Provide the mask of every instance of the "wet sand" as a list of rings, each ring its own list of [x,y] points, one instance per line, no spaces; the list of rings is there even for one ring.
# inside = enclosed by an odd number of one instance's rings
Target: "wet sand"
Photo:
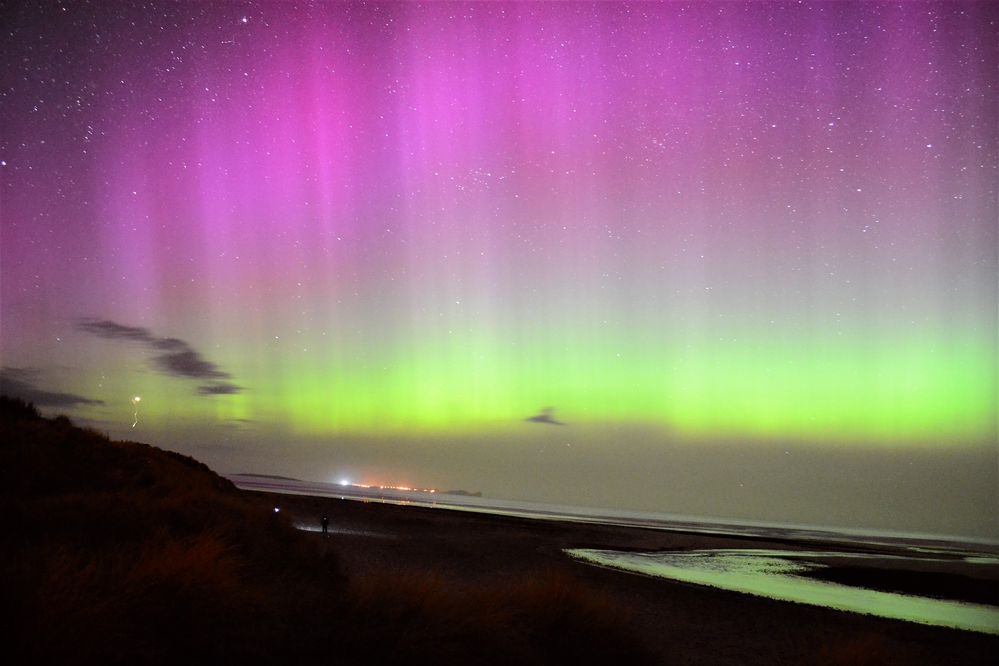
[[[644,551],[718,548],[815,549],[816,545],[532,519],[307,496],[271,495],[274,503],[321,539],[319,520],[324,513],[330,516],[329,547],[337,554],[347,575],[357,581],[369,576],[436,576],[458,587],[518,580],[526,577],[564,575],[616,603],[631,617],[637,636],[667,664],[786,664],[809,663],[990,664],[999,650],[999,637],[904,622],[773,600],[597,567],[572,560],[564,552],[568,547]],[[999,585],[999,574],[993,566],[983,578],[981,567],[970,568],[958,559],[925,565],[923,572],[892,559],[867,558],[863,566],[827,570],[825,575],[842,583],[875,584],[907,593],[983,602],[993,600]],[[878,552],[865,546],[861,552]]]

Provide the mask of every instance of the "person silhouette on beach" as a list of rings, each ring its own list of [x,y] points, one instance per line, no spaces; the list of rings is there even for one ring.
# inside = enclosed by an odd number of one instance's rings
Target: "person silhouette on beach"
[[[328,537],[328,530],[329,520],[327,515],[323,515],[321,521],[322,533]]]

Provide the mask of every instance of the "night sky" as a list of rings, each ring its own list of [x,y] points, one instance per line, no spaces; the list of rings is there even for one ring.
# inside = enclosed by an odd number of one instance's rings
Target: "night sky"
[[[997,6],[990,3],[290,3],[274,2],[6,2],[0,49],[0,275],[1,389],[118,438],[137,439],[193,455],[219,471],[281,474],[305,479],[479,490],[489,496],[640,510],[997,537]]]

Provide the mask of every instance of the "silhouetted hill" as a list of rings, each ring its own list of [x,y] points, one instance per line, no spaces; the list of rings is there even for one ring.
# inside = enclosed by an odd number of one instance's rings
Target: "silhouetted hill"
[[[646,659],[616,608],[569,581],[539,576],[501,585],[465,589],[430,571],[424,578],[386,573],[347,582],[333,554],[334,540],[298,531],[260,495],[245,493],[192,458],[133,442],[114,442],[99,433],[74,426],[67,417],[43,418],[29,403],[0,397],[0,489],[7,528],[0,543],[0,582],[10,620],[0,623],[0,637],[7,663],[133,664],[240,663],[316,664],[321,663],[549,664],[578,663],[581,655],[639,663]]]
[[[2,587],[14,610],[4,645],[12,648],[16,663],[80,663],[116,661],[171,663],[209,658],[253,658],[282,638],[292,639],[280,618],[295,619],[297,606],[318,586],[333,591],[344,587],[333,557],[316,549],[282,517],[274,514],[262,499],[238,492],[232,484],[192,458],[134,442],[113,442],[96,432],[76,427],[65,417],[46,419],[25,403],[0,397],[0,487],[7,533],[2,541]],[[295,599],[278,593],[281,587],[304,595]]]
[[[470,497],[475,497],[482,498],[482,491],[477,491],[473,492],[464,490],[448,490],[441,493],[450,495]]]

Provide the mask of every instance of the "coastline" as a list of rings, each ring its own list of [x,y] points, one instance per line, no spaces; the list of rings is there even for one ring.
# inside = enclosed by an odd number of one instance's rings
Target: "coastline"
[[[436,491],[309,482],[287,477],[246,473],[224,475],[240,489],[282,495],[299,495],[430,508],[554,521],[661,530],[702,535],[727,536],[795,544],[811,542],[826,546],[837,544],[844,546],[896,550],[910,549],[916,552],[972,552],[999,559],[999,540],[975,536],[921,532],[903,532],[839,526],[823,526],[738,519],[546,504],[521,500],[498,499],[460,491]]]
[[[605,595],[632,613],[630,621],[651,650],[667,663],[851,663],[858,654],[872,655],[876,663],[959,664],[988,664],[999,649],[999,637],[775,600],[590,565],[573,560],[565,551],[578,548],[641,552],[716,549],[815,549],[816,543],[754,536],[705,534],[627,526],[533,518],[359,500],[243,490],[266,497],[301,528],[318,533],[319,517],[329,515],[331,536],[324,541],[339,559],[348,577],[357,580],[387,575],[411,579],[433,575],[460,589],[532,577],[565,577]],[[860,543],[855,549],[865,554],[865,566],[829,570],[837,582],[860,585],[886,578],[885,573],[894,571],[892,584],[910,592],[978,602],[984,598],[982,590],[999,586],[994,567],[986,580],[969,580],[969,567],[958,558],[935,564],[929,576],[900,569],[900,563],[886,547]]]

